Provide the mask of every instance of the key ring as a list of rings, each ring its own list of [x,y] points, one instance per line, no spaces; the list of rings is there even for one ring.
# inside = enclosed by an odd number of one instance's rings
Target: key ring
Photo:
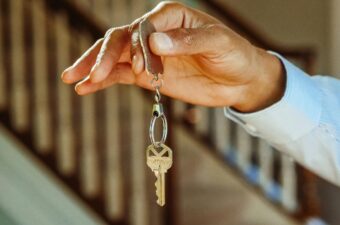
[[[154,104],[153,115],[152,119],[151,119],[149,131],[149,135],[151,142],[154,146],[158,146],[165,143],[167,137],[168,127],[166,117],[164,113],[163,112],[162,105],[157,103],[158,104]],[[162,137],[160,141],[156,141],[155,138],[155,124],[158,118],[161,118],[162,122],[162,128],[163,126],[162,133]]]

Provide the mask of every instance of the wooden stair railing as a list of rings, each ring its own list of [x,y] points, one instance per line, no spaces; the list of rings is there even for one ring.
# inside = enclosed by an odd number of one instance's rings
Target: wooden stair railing
[[[115,87],[91,96],[78,97],[71,88],[61,83],[59,77],[60,72],[74,61],[95,40],[102,36],[108,27],[122,25],[141,15],[153,5],[149,1],[133,0],[129,1],[83,0],[0,0],[1,11],[0,20],[0,85],[1,89],[0,106],[0,121],[33,151],[31,152],[38,157],[88,205],[109,224],[176,224],[174,192],[176,167],[170,174],[168,206],[163,210],[147,207],[145,203],[154,197],[152,177],[145,177],[144,167],[141,163],[143,155],[139,148],[146,145],[149,114],[148,107],[143,106],[145,99],[137,89],[129,87]],[[177,123],[185,126],[195,139],[203,142],[210,147],[212,154],[242,172],[251,185],[257,186],[258,193],[283,206],[278,208],[282,211],[304,218],[317,215],[317,204],[314,190],[314,176],[302,168],[296,173],[294,164],[289,158],[274,151],[264,142],[250,137],[240,128],[225,119],[220,109],[210,109],[184,104],[180,102],[167,100],[167,109],[169,124]],[[311,73],[315,53],[310,48],[288,49],[275,45],[266,40],[232,11],[212,0],[196,0],[195,5],[204,9],[217,16],[258,45],[279,52],[298,63]],[[307,182],[308,193],[298,189],[297,183]],[[170,132],[170,144],[176,142]],[[159,218],[151,223],[151,216]]]
[[[60,80],[60,73],[78,58],[95,40],[104,35],[105,29],[72,3],[64,0],[0,0],[0,55],[1,99],[0,122],[22,141],[34,155],[47,165],[49,169],[75,193],[87,206],[91,208],[108,224],[146,224],[174,224],[171,213],[171,197],[167,207],[160,209],[154,204],[148,204],[155,201],[154,186],[154,177],[145,170],[143,149],[146,145],[148,125],[150,118],[149,108],[143,105],[148,103],[139,89],[120,86],[92,95],[80,97],[75,94],[73,87],[63,84]],[[171,185],[168,192],[171,196]]]

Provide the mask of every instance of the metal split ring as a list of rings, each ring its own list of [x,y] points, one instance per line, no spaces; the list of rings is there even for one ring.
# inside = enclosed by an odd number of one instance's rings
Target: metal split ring
[[[155,89],[160,89],[162,87],[164,82],[163,79],[157,78],[154,77],[151,81],[151,86]]]
[[[154,146],[159,146],[160,144],[164,144],[166,140],[167,136],[168,128],[167,121],[165,116],[163,113],[157,116],[154,115],[151,120],[150,125],[149,131],[149,135],[151,142]],[[155,141],[155,126],[156,120],[161,117],[163,129],[162,130],[162,137],[160,141]]]

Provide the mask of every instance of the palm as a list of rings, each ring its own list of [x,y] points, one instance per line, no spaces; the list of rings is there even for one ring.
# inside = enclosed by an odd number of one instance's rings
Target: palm
[[[240,75],[230,74],[229,78],[226,73],[228,73],[227,66],[223,67],[220,62],[216,62],[218,59],[211,60],[203,56],[180,56],[178,57],[164,57],[163,61],[164,67],[164,72],[163,76],[164,84],[161,90],[164,94],[177,99],[194,104],[208,106],[221,106],[230,105],[229,101],[233,101],[232,96],[231,95],[239,90],[239,84],[245,82],[248,80]],[[142,75],[137,75],[136,80],[137,85],[150,89],[149,85],[151,78],[147,77],[145,73],[140,74]],[[231,96],[231,98],[226,101],[220,101],[220,99],[226,99],[227,96]]]

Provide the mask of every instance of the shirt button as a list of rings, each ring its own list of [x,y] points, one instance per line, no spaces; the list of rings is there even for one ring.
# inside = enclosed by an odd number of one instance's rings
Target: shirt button
[[[257,131],[256,127],[250,124],[246,124],[245,127],[246,125],[247,130],[253,133],[256,133]]]

